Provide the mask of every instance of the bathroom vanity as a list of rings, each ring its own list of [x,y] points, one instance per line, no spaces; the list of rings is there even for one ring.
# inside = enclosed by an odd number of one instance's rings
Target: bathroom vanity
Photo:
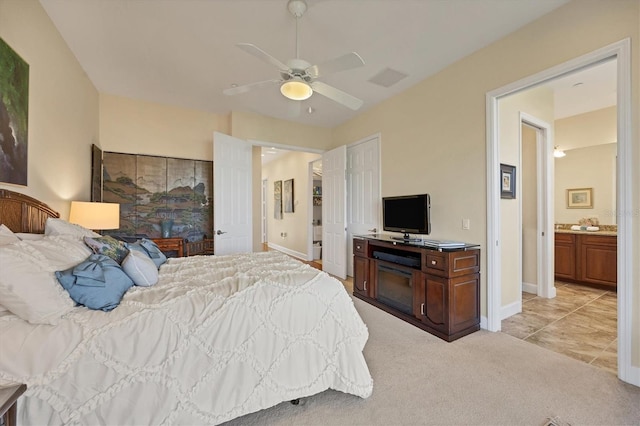
[[[555,235],[555,280],[572,282],[615,290],[617,286],[617,235],[613,232],[597,232],[562,230],[556,230]]]

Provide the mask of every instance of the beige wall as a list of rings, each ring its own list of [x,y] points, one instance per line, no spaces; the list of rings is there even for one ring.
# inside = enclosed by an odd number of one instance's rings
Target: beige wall
[[[309,210],[311,194],[311,185],[309,181],[309,163],[322,157],[318,154],[299,152],[291,152],[275,160],[271,161],[262,167],[262,180],[267,179],[267,194],[268,241],[270,246],[274,245],[295,252],[293,254],[306,259],[310,225],[312,218],[312,214]],[[280,180],[284,181],[290,179],[294,179],[294,213],[283,213],[283,218],[279,220],[274,219],[274,182]],[[280,233],[286,233],[286,237],[282,237]]]
[[[231,118],[231,135],[246,140],[308,148],[312,150],[326,150],[331,144],[331,137],[332,133],[331,129],[314,126],[309,126],[263,116],[254,113],[234,111]]]
[[[486,250],[486,146],[485,99],[488,92],[626,38],[631,38],[632,57],[632,104],[634,113],[632,126],[633,164],[640,164],[640,150],[638,146],[638,124],[640,73],[638,62],[640,55],[640,0],[623,1],[575,0],[493,44],[457,62],[399,95],[371,108],[352,120],[334,129],[333,147],[358,140],[370,134],[381,132],[381,149],[382,195],[425,190],[432,193],[433,233],[435,238],[444,237],[478,243]],[[633,365],[640,365],[640,264],[636,261],[631,285],[633,289]],[[640,211],[640,167],[633,171],[633,212]],[[640,215],[634,215],[634,253],[639,253],[640,229]],[[481,296],[481,314],[486,315],[486,275],[482,275]],[[503,250],[503,262],[517,262],[516,253]],[[471,218],[471,230],[462,231],[460,222],[462,218]],[[481,267],[486,272],[486,260],[483,256]]]
[[[604,145],[591,146],[586,148],[568,150],[565,157],[555,159],[555,223],[577,224],[580,218],[587,217],[597,217],[601,224],[616,224],[615,216],[616,206],[615,186],[616,182],[616,164],[617,144],[612,143]],[[585,209],[567,209],[567,191],[571,188],[593,188],[593,208]]]
[[[39,2],[31,0],[20,1],[10,0],[0,0],[0,37],[29,64],[28,174],[28,185],[25,187],[0,183],[0,187],[24,193],[45,202],[67,219],[71,200],[90,200],[91,143],[98,143],[98,93],[52,23]]]
[[[229,134],[228,117],[205,112],[137,100],[101,93],[100,98],[100,146],[103,150],[116,152],[153,155],[211,161],[213,157],[213,131]]]
[[[617,108],[614,106],[556,120],[555,122],[554,145],[563,150],[568,150],[595,145],[608,144],[617,142]]]
[[[539,87],[516,93],[499,100],[499,137],[500,142],[499,154],[500,162],[516,166],[516,199],[500,199],[500,227],[501,249],[503,259],[501,263],[502,271],[502,307],[521,302],[521,285],[523,278],[523,257],[518,257],[524,247],[523,237],[525,230],[528,237],[531,231],[530,227],[524,227],[524,223],[520,224],[520,208],[524,209],[532,201],[523,197],[530,194],[523,191],[524,175],[522,160],[523,153],[520,141],[521,125],[520,113],[526,113],[553,126],[554,109],[553,94],[551,89],[544,87]],[[530,249],[531,240],[527,240]]]
[[[555,123],[555,145],[566,151],[566,157],[555,159],[555,222],[576,224],[581,217],[598,217],[601,224],[616,224],[616,174],[617,136],[616,107],[614,106],[558,120]],[[566,190],[570,188],[584,188],[589,187],[594,188],[594,209],[567,209]]]

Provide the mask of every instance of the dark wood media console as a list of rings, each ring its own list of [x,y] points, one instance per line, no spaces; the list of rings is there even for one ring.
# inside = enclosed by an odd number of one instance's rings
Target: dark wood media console
[[[449,342],[450,342],[480,329],[480,251],[477,245],[466,245],[455,248],[436,248],[414,243],[393,240],[387,236],[377,235],[373,236],[361,236],[353,238],[354,268],[354,290],[353,295],[393,315]]]

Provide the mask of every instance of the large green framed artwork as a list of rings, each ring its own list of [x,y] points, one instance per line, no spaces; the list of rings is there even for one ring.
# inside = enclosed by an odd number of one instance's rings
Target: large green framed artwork
[[[213,228],[213,165],[211,161],[206,161],[108,152],[104,151],[102,156],[103,166],[103,179],[102,198],[104,202],[115,202],[120,204],[120,230],[105,233],[127,236],[142,235],[152,238],[171,237],[181,237],[190,241],[199,241],[205,238],[212,238]]]
[[[29,84],[29,65],[7,44],[0,37],[0,182],[27,186],[28,154],[28,106]]]

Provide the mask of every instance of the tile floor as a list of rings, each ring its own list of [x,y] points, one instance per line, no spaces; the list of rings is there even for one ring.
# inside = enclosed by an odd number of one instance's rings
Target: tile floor
[[[523,293],[523,311],[502,321],[502,332],[548,349],[596,366],[617,375],[617,296],[615,292],[587,287],[575,284],[556,282],[557,296],[553,299],[545,299],[529,293]]]

